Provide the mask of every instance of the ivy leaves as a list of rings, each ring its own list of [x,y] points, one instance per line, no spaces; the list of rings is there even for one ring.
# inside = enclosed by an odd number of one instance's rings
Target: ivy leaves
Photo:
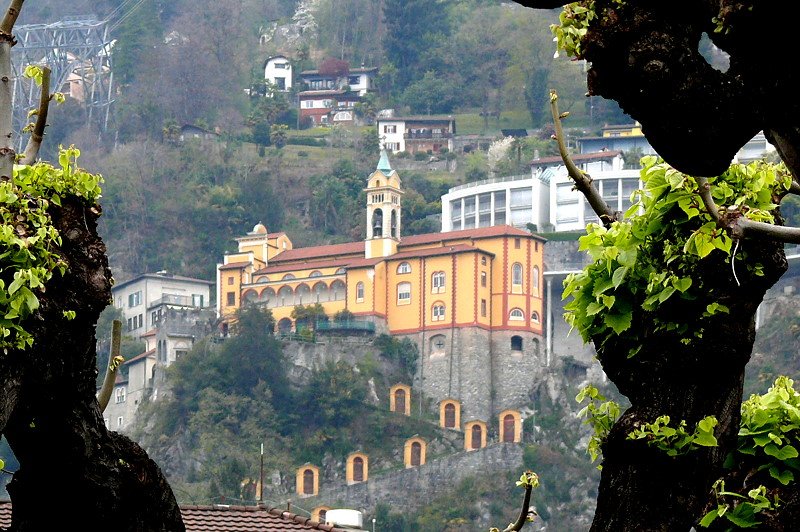
[[[669,456],[677,456],[686,454],[700,447],[717,447],[717,440],[714,434],[714,429],[718,423],[717,419],[713,416],[707,416],[698,422],[693,432],[686,431],[686,420],[681,420],[676,427],[670,427],[670,416],[660,416],[652,423],[644,424],[628,434],[627,439],[632,440],[645,440],[647,444],[663,451]]]
[[[612,336],[629,336],[637,346],[645,334],[666,331],[678,332],[686,344],[701,336],[709,318],[729,309],[713,300],[714,296],[696,273],[700,261],[732,255],[733,241],[705,209],[699,194],[699,185],[694,178],[679,172],[655,157],[644,157],[641,175],[643,187],[631,196],[632,206],[626,213],[625,221],[615,222],[608,228],[590,223],[586,235],[579,239],[579,249],[588,252],[593,262],[581,272],[568,276],[562,298],[573,297],[565,306],[565,318],[570,325],[578,329],[586,342],[593,340],[599,348]],[[710,180],[712,195],[716,203],[756,221],[773,223],[774,194],[788,188],[791,179],[784,166],[757,162],[747,165],[733,165],[723,175]],[[649,331],[631,331],[636,312],[643,312]],[[743,266],[755,274],[760,274],[760,265],[748,262],[745,254],[740,252],[737,256]],[[683,306],[680,312],[673,311],[680,300],[692,301],[703,298],[707,305]],[[694,310],[695,315],[687,315],[684,308]],[[639,350],[635,347],[627,356],[633,356]]]
[[[32,345],[33,337],[22,327],[23,321],[38,309],[39,301],[36,293],[42,290],[55,272],[65,273],[66,265],[54,250],[61,244],[61,237],[53,225],[48,210],[51,204],[60,205],[62,197],[73,196],[81,198],[88,204],[94,204],[100,197],[101,176],[90,174],[78,168],[77,162],[80,152],[73,147],[61,150],[59,158],[60,169],[42,161],[30,166],[15,166],[13,180],[0,182],[0,349],[14,348],[23,349]]]

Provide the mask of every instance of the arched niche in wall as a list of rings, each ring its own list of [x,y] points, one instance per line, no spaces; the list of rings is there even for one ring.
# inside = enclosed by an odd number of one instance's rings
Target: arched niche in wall
[[[499,424],[499,441],[505,443],[517,443],[521,441],[522,429],[521,417],[518,411],[514,410],[505,410],[499,414],[498,418]]]
[[[359,452],[354,452],[348,456],[346,464],[346,481],[348,485],[364,482],[368,480],[368,472],[369,460],[366,454]]]
[[[410,416],[411,408],[411,387],[408,385],[398,383],[390,388],[390,411]]]
[[[441,427],[460,430],[460,423],[461,407],[460,402],[454,399],[445,399],[440,404],[440,410],[439,415]]]
[[[487,446],[487,434],[488,430],[485,422],[478,420],[473,420],[465,424],[464,431],[464,447],[466,451],[471,451],[481,449]]]
[[[414,436],[406,441],[404,448],[404,459],[405,467],[408,468],[424,465],[426,460],[426,451],[427,445],[425,440],[417,436]]]
[[[306,464],[298,468],[296,476],[296,493],[302,497],[308,497],[317,495],[319,488],[319,467],[310,464]]]

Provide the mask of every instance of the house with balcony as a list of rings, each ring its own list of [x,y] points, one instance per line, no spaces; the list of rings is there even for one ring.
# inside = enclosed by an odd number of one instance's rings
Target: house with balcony
[[[123,333],[136,339],[140,338],[144,333],[155,327],[166,310],[171,308],[200,309],[211,308],[211,298],[213,282],[204,280],[176,275],[163,270],[158,272],[142,274],[127,281],[115,284],[112,288],[113,304],[123,313]]]
[[[334,74],[324,74],[317,70],[308,70],[300,72],[300,77],[304,91],[314,91],[347,90],[360,96],[364,96],[375,88],[375,81],[378,71],[378,67],[364,67],[363,65],[359,68],[352,68],[348,70],[347,74],[338,75]]]
[[[453,152],[453,140],[456,133],[456,123],[453,116],[416,116],[414,117],[383,117],[377,119],[377,129],[383,148],[392,153],[405,152],[412,153],[439,153],[444,149]]]
[[[355,93],[340,89],[335,90],[312,90],[300,92],[298,96],[301,122],[310,120],[315,125],[330,125],[338,123],[351,123],[355,121],[355,105],[362,99]]]

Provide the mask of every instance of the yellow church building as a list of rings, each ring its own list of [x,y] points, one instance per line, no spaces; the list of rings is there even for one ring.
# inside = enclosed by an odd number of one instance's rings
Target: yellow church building
[[[270,309],[282,333],[295,329],[291,315],[295,305],[321,304],[329,318],[345,309],[362,321],[372,323],[378,332],[411,337],[419,348],[420,360],[413,388],[436,402],[455,399],[461,402],[462,420],[487,419],[505,409],[523,405],[530,383],[523,380],[527,369],[545,365],[540,347],[543,330],[543,238],[508,225],[402,237],[402,188],[399,174],[392,168],[384,151],[376,170],[368,178],[366,190],[367,235],[364,241],[300,248],[295,248],[285,232],[270,233],[260,222],[252,231],[237,239],[239,252],[227,254],[217,268],[217,310],[225,329],[235,318],[235,312],[244,305],[254,304]]]

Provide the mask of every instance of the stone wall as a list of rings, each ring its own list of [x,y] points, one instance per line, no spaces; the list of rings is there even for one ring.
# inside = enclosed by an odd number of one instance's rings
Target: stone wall
[[[376,475],[371,473],[367,482],[349,485],[342,481],[335,485],[321,485],[319,494],[315,497],[301,498],[295,495],[291,503],[309,511],[318,506],[355,509],[371,515],[378,503],[388,504],[392,508],[413,511],[424,506],[434,499],[449,494],[465,478],[476,475],[494,479],[506,471],[522,471],[523,446],[519,444],[494,443],[481,450],[459,453],[429,461],[421,466],[388,472]]]

